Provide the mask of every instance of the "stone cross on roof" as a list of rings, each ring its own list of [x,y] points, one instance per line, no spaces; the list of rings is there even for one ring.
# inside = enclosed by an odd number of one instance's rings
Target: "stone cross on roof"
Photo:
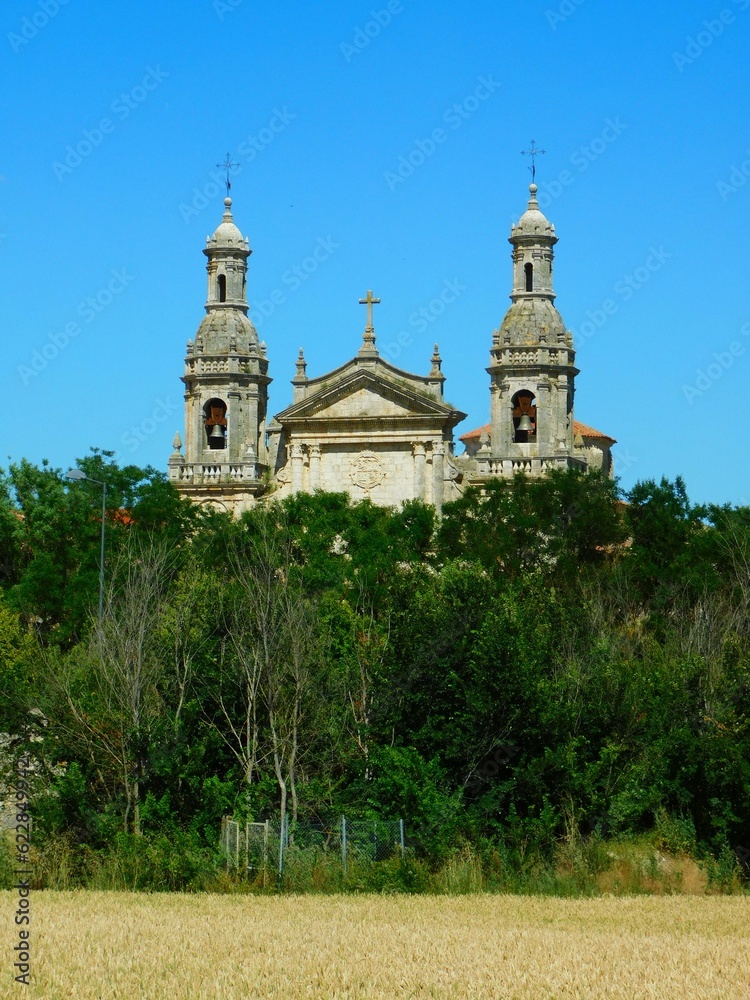
[[[368,290],[366,297],[359,300],[360,304],[367,305],[367,324],[363,336],[363,344],[359,354],[365,356],[373,356],[377,354],[375,346],[375,337],[373,319],[373,305],[380,304],[381,300],[373,296],[372,290]]]
[[[373,319],[373,304],[381,304],[381,299],[373,297],[372,290],[368,290],[366,297],[359,300],[359,304],[367,305],[367,323],[366,330],[374,330]]]

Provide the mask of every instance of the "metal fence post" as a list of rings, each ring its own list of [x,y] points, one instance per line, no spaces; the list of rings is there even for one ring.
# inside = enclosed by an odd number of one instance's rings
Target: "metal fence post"
[[[404,823],[403,819],[399,819],[400,837],[400,842],[401,856],[403,861],[405,854],[405,844]]]
[[[342,840],[342,860],[344,875],[345,878],[347,875],[347,844],[346,821],[345,815],[341,817]]]
[[[268,850],[269,828],[269,822],[267,818],[264,823],[264,836],[263,859],[263,886],[266,887],[267,881]]]

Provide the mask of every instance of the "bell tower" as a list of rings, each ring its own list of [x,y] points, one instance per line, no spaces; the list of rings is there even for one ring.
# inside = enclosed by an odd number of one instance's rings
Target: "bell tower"
[[[182,441],[177,434],[173,454],[169,461],[169,478],[181,492],[199,502],[208,502],[239,515],[264,490],[263,473],[267,466],[266,425],[269,378],[265,344],[259,343],[257,333],[249,318],[246,291],[247,260],[251,253],[248,241],[235,225],[231,211],[232,201],[227,196],[222,222],[206,243],[208,289],[204,317],[193,340],[188,340],[183,381],[185,385],[185,455],[181,454]]]
[[[572,338],[555,306],[553,279],[554,246],[557,242],[554,227],[539,209],[536,184],[532,182],[527,210],[511,231],[513,282],[510,306],[499,329],[493,335],[488,371],[491,381],[491,421],[488,441],[486,435],[476,456],[479,475],[509,477],[519,471],[532,475],[542,475],[553,467],[585,466],[585,461],[575,455],[573,408],[576,369]]]

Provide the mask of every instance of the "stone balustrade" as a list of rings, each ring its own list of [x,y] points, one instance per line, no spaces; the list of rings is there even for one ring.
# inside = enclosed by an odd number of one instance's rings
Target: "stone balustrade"
[[[224,464],[186,463],[170,468],[170,478],[182,483],[207,484],[234,482],[257,482],[260,478],[258,465],[254,463],[228,463]]]
[[[524,457],[510,459],[478,458],[477,463],[477,472],[480,477],[490,476],[502,478],[511,478],[519,472],[532,477],[538,477],[554,469],[579,468],[585,472],[586,462],[582,460],[568,456],[536,457]]]

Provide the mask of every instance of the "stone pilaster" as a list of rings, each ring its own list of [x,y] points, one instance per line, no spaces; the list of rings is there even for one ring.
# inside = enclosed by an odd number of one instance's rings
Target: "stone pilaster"
[[[443,441],[435,440],[432,445],[433,483],[433,504],[437,512],[440,513],[443,501],[444,485],[444,465],[445,447]]]
[[[310,491],[320,488],[321,458],[321,448],[320,444],[314,443],[308,447],[309,457],[309,485]]]
[[[426,500],[425,491],[425,473],[426,455],[424,443],[418,442],[412,443],[412,448],[414,467],[414,497],[417,499]]]
[[[234,388],[227,392],[227,445],[223,452],[224,457],[233,462],[239,461],[241,452],[240,429],[240,392]]]
[[[304,455],[303,445],[295,443],[291,445],[291,463],[292,469],[291,484],[292,492],[297,493],[303,491],[303,477]]]

